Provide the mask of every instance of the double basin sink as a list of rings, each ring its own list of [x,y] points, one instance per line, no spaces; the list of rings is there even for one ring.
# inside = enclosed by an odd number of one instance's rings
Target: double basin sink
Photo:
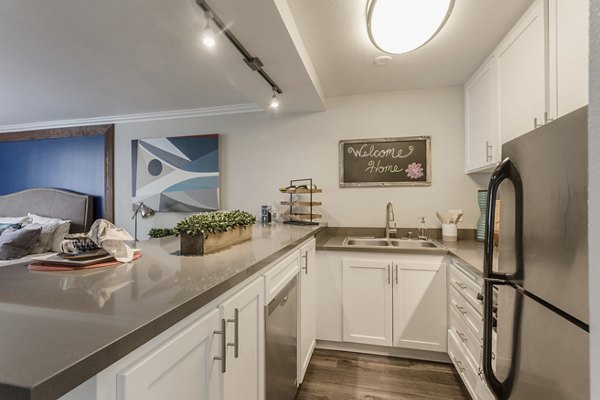
[[[380,248],[414,249],[441,249],[444,247],[432,240],[414,239],[396,239],[376,238],[346,237],[343,243],[343,246],[348,247],[357,247]]]

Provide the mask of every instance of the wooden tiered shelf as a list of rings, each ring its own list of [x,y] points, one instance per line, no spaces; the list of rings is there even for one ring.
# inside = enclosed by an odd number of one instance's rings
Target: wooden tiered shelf
[[[313,184],[312,178],[305,179],[290,180],[290,186],[306,184],[307,188],[300,188],[288,189],[281,192],[289,195],[289,200],[280,202],[282,205],[289,206],[289,212],[287,215],[290,220],[283,222],[288,224],[307,225],[317,225],[318,223],[313,221],[316,219],[322,219],[322,214],[313,213],[313,207],[322,205],[322,202],[318,201],[313,201],[313,194],[318,193],[322,193],[322,189],[317,189]],[[309,195],[308,199],[294,199],[294,195]],[[304,212],[304,210],[298,210],[298,208],[308,208],[310,212]]]

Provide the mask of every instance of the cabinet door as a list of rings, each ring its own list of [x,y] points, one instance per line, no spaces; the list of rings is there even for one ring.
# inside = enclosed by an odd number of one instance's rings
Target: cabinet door
[[[313,353],[316,342],[316,275],[317,271],[316,262],[316,251],[315,238],[310,241],[299,249],[301,258],[299,283],[300,287],[300,297],[298,315],[298,326],[299,330],[298,339],[298,382],[302,384],[303,378]]]
[[[545,34],[546,30],[544,4],[544,0],[537,0],[496,49],[497,69],[498,115],[500,135],[502,144],[534,129],[534,117],[543,124],[546,107],[546,69]]]
[[[391,262],[378,260],[350,259],[344,258],[343,263],[343,341],[350,342],[388,346],[392,346],[392,296],[391,273]]]
[[[318,263],[317,276],[317,291],[316,295],[318,307],[317,310],[317,328],[316,326],[317,339],[322,340],[339,342],[343,341],[343,322],[342,290],[343,292],[342,277],[343,275],[342,260],[344,253],[331,251],[319,251],[316,258]]]
[[[549,88],[551,117],[555,119],[588,104],[588,98],[589,22],[589,0],[550,0],[549,7]]]
[[[394,289],[393,293],[394,305],[394,346],[399,347],[435,351],[445,352],[447,348],[446,287],[446,281],[445,264],[423,263],[402,263],[394,262]]]
[[[255,281],[220,305],[221,317],[227,321],[227,340],[226,371],[223,375],[223,400],[264,400],[264,295],[265,291],[263,277]],[[235,334],[237,328],[238,334]]]
[[[197,400],[201,399],[216,400],[220,398],[219,394],[221,374],[221,362],[213,359],[219,355],[219,345],[221,338],[214,333],[220,327],[218,310],[214,310],[188,326],[172,337],[140,360],[117,374],[117,400],[162,400],[166,399]]]
[[[466,173],[483,171],[493,167],[499,160],[498,134],[496,116],[496,96],[495,57],[490,57],[465,85],[465,121]]]

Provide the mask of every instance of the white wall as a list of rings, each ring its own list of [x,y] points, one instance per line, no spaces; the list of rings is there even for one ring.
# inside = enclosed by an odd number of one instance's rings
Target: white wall
[[[131,139],[210,133],[221,133],[222,209],[240,208],[257,214],[261,204],[286,200],[285,196],[278,192],[278,188],[287,186],[289,179],[311,177],[324,192],[319,198],[323,203],[324,218],[332,226],[384,226],[385,206],[389,200],[393,203],[399,227],[416,227],[418,216],[426,216],[430,227],[437,226],[434,215],[435,211],[461,207],[465,211],[463,227],[474,228],[479,215],[475,192],[481,187],[472,179],[477,179],[486,185],[486,177],[472,178],[464,175],[464,120],[462,87],[424,90],[351,96],[329,99],[326,112],[276,116],[269,113],[258,113],[124,124],[117,125],[115,150],[116,166],[116,223],[133,232],[131,217]],[[338,169],[338,141],[343,139],[404,136],[432,135],[432,187],[375,188],[339,188]],[[140,238],[144,237],[150,226],[173,226],[183,214],[162,213],[149,220],[140,221]]]
[[[600,249],[598,245],[600,241],[600,156],[600,97],[600,0],[592,0],[590,14],[591,19],[590,24],[590,103],[589,110],[590,114],[589,127],[589,227],[589,250],[590,280],[589,284],[590,294],[590,317],[591,349],[590,353],[591,363],[591,399],[600,399],[600,349]]]

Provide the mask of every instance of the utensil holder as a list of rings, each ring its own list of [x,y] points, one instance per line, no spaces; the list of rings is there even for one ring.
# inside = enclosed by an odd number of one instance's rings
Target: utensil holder
[[[457,225],[455,224],[442,224],[442,237],[443,241],[457,241]]]

